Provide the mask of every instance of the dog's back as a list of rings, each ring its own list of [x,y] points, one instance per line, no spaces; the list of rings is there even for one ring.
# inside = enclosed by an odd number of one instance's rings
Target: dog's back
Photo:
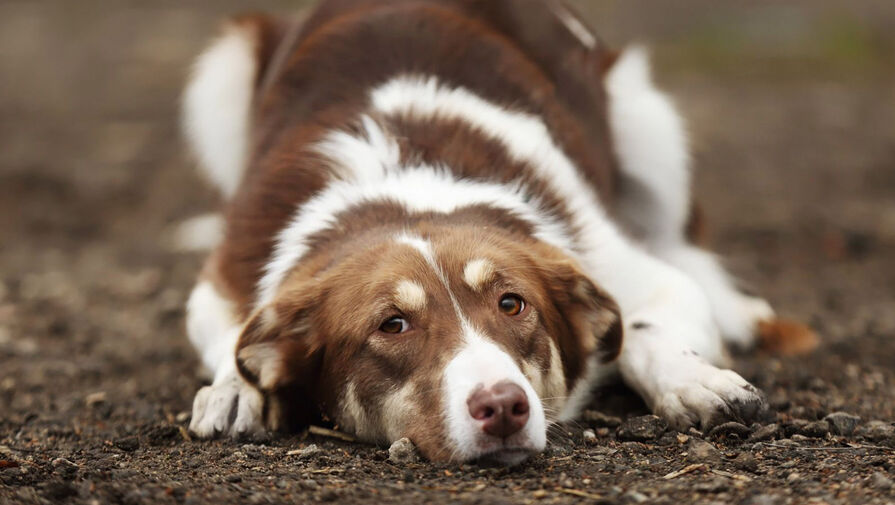
[[[251,83],[252,91],[240,90],[234,100],[251,100],[235,106],[246,113],[245,127],[234,135],[252,139],[247,145],[241,137],[216,141],[230,149],[242,148],[243,152],[229,155],[243,164],[213,175],[232,191],[226,235],[240,240],[226,240],[211,266],[213,273],[238,302],[241,314],[249,310],[260,272],[269,258],[275,236],[298,206],[319,191],[331,177],[318,155],[306,149],[332,130],[351,127],[360,114],[379,114],[371,102],[371,92],[393,79],[423,77],[441,86],[467,89],[493,105],[542,118],[551,134],[597,192],[608,202],[615,171],[607,130],[602,74],[613,57],[561,2],[536,0],[331,0],[322,3],[302,24],[253,15],[236,18],[230,37],[245,37],[255,50],[254,63],[242,65],[253,74],[241,80]],[[494,151],[468,152],[466,163],[452,164],[443,158],[462,152],[438,142],[455,123],[444,120],[420,125],[398,125],[420,159],[462,171],[464,176],[505,181],[517,175],[492,159]],[[192,93],[208,95],[205,83]],[[393,87],[395,94],[413,91]]]

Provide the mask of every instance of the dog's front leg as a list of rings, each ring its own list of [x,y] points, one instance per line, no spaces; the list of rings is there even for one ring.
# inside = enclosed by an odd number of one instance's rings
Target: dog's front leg
[[[625,341],[619,360],[619,368],[626,383],[640,393],[653,412],[667,420],[672,427],[682,431],[694,426],[705,430],[727,421],[736,421],[747,424],[766,417],[768,408],[763,394],[732,370],[720,368],[726,360],[720,349],[720,335],[712,319],[708,301],[695,284],[687,278],[673,271],[663,276],[665,284],[648,303],[626,314]]]
[[[721,337],[706,294],[695,281],[676,268],[650,255],[627,241],[611,227],[607,226],[592,235],[600,238],[593,249],[602,253],[587,258],[595,279],[609,291],[620,305],[624,327],[624,341],[618,364],[623,380],[641,395],[654,413],[663,417],[674,427],[682,431],[696,425],[705,429],[729,420],[750,423],[766,416],[767,405],[763,394],[734,372],[723,368],[727,362]]]
[[[235,438],[254,437],[264,434],[263,411],[264,399],[260,392],[244,380],[235,369],[235,346],[242,328],[235,320],[230,302],[221,296],[209,282],[200,282],[194,290],[188,304],[187,328],[190,340],[196,349],[204,365],[213,375],[213,383],[198,390],[194,400],[190,431],[199,438],[212,438],[220,436],[231,436]]]

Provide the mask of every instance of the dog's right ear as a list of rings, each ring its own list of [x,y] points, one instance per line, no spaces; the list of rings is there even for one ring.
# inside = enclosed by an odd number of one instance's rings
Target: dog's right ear
[[[320,416],[319,400],[315,387],[321,375],[324,345],[315,331],[313,317],[316,305],[315,299],[306,292],[292,296],[280,296],[281,300],[256,311],[245,326],[236,346],[236,363],[238,371],[245,380],[262,392],[265,398],[265,423],[270,429],[294,431],[311,423]]]

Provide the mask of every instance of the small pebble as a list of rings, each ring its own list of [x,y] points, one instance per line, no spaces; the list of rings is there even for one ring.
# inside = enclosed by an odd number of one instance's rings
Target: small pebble
[[[757,460],[754,455],[750,452],[742,452],[734,459],[733,464],[738,468],[749,472],[754,473],[758,470],[758,464]]]
[[[777,432],[780,431],[780,427],[775,424],[771,424],[761,427],[756,430],[750,435],[748,440],[751,442],[763,442],[777,438]]]
[[[801,475],[797,472],[792,472],[786,477],[786,481],[791,483],[801,479]]]
[[[691,439],[687,447],[687,460],[694,463],[703,463],[716,464],[720,462],[722,456],[719,450],[710,443],[700,439]]]
[[[114,446],[123,451],[131,452],[139,448],[139,440],[135,437],[126,437],[117,440],[113,442]]]
[[[638,504],[647,502],[650,499],[645,495],[636,491],[630,491],[623,496],[633,502]]]
[[[824,438],[830,431],[830,424],[824,420],[811,422],[800,429],[800,434],[812,438]]]
[[[648,415],[626,419],[619,427],[617,433],[619,440],[634,441],[639,441],[643,442],[658,439],[667,429],[667,425],[664,420],[654,415]]]
[[[861,417],[842,412],[833,412],[823,419],[829,423],[832,433],[843,436],[849,436],[853,434],[856,428],[861,421]]]
[[[85,404],[88,406],[93,406],[107,401],[107,393],[103,391],[97,392],[90,394],[85,397]]]
[[[73,479],[77,473],[79,466],[76,464],[64,458],[57,458],[52,461],[52,465],[54,468],[54,472],[64,479],[69,480]]]
[[[319,485],[315,480],[309,479],[303,479],[298,482],[299,487],[304,490],[310,490],[312,491],[318,489]]]
[[[418,463],[420,459],[415,446],[407,437],[400,439],[392,444],[389,449],[389,461],[396,464]]]
[[[873,488],[882,490],[886,491],[892,489],[895,485],[891,479],[881,472],[875,472],[870,479],[870,484]]]
[[[764,494],[759,494],[751,497],[744,502],[744,505],[777,505],[782,502],[775,496]]]
[[[855,434],[875,442],[887,442],[885,441],[895,442],[895,426],[882,421],[871,421],[855,430]]]
[[[300,459],[305,459],[310,458],[322,453],[323,451],[320,447],[315,444],[310,444],[304,448],[288,451],[286,455],[296,455]]]
[[[795,434],[800,433],[803,428],[809,424],[809,421],[802,419],[794,419],[784,424],[783,429],[784,433],[788,438]]]
[[[590,444],[597,442],[597,436],[593,429],[585,429],[582,434],[584,442]]]

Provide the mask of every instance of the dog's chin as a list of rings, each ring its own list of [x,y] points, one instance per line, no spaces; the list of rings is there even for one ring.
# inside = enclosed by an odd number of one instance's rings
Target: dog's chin
[[[504,448],[478,456],[477,461],[486,464],[494,464],[504,466],[514,466],[520,464],[539,451],[531,449],[519,448]]]

